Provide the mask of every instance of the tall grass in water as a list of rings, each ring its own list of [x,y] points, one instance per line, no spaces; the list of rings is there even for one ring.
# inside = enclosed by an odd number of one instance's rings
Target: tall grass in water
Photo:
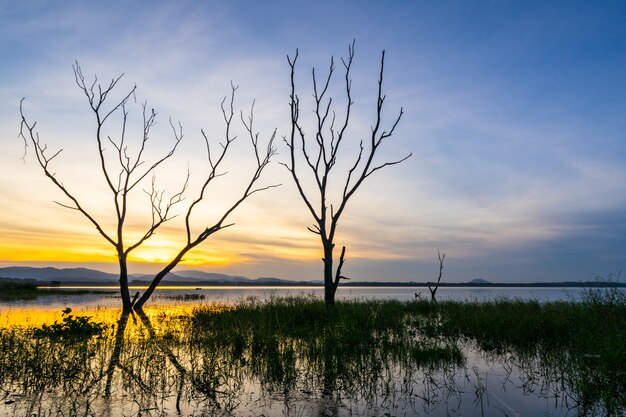
[[[319,403],[318,415],[333,415],[340,405],[361,406],[360,415],[383,415],[399,404],[407,411],[419,406],[431,407],[421,414],[442,412],[436,407],[450,403],[450,397],[470,403],[487,389],[472,374],[473,349],[524,377],[524,392],[557,392],[561,399],[572,400],[577,415],[622,415],[626,410],[625,366],[626,299],[613,293],[594,293],[581,302],[545,303],[500,300],[487,303],[368,301],[341,302],[328,309],[322,301],[312,298],[273,299],[266,302],[249,299],[235,306],[201,307],[191,313],[171,315],[152,314],[151,318],[124,316],[92,337],[58,337],[57,331],[64,332],[86,323],[84,319],[34,338],[37,328],[0,329],[0,400],[21,403],[18,415],[46,414],[53,415],[141,415],[199,411],[207,415],[261,414],[259,404],[267,401],[268,406]],[[467,379],[477,386],[465,386]]]
[[[208,375],[214,375],[213,365],[203,362],[211,351],[225,352],[242,367],[246,367],[267,391],[287,394],[306,383],[306,390],[330,394],[338,392],[372,401],[397,381],[389,375],[413,374],[420,368],[452,370],[464,361],[460,347],[445,338],[422,338],[408,323],[407,319],[413,308],[410,304],[394,301],[341,302],[328,309],[322,300],[301,297],[274,299],[264,302],[250,299],[229,310],[218,312],[202,308],[196,311],[193,318],[192,343],[193,349],[201,352],[197,357],[202,358],[194,369],[201,370],[197,375],[198,380],[206,380]]]
[[[475,341],[480,348],[487,352],[498,354],[514,353],[518,358],[525,359],[529,367],[535,358],[539,358],[546,367],[557,370],[564,383],[573,388],[583,408],[600,402],[608,415],[618,415],[626,409],[626,296],[623,288],[601,288],[588,291],[581,302],[561,302],[539,303],[535,301],[503,300],[476,303],[448,302],[439,303],[437,312],[428,321],[422,321],[422,330],[429,334]],[[543,373],[553,372],[546,368]]]
[[[336,361],[349,361],[376,350],[381,350],[382,354],[391,358],[406,360],[407,353],[422,348],[434,352],[438,346],[441,350],[435,360],[448,361],[456,363],[463,362],[459,349],[446,338],[436,337],[424,338],[410,324],[409,317],[416,309],[414,304],[395,301],[342,302],[329,308],[320,299],[296,297],[275,299],[263,303],[251,298],[231,309],[219,312],[209,309],[199,309],[194,312],[192,333],[195,343],[214,343],[231,346],[239,353],[246,347],[260,353],[281,344],[297,347],[306,358],[315,361],[323,354],[332,355]]]

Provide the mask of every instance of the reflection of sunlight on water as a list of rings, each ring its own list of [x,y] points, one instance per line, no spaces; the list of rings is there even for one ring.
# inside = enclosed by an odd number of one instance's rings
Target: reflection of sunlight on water
[[[10,308],[3,308],[0,312],[0,328],[21,327],[38,327],[44,324],[50,324],[63,321],[62,309],[57,307],[39,306],[21,306]],[[144,309],[145,314],[149,317],[155,329],[163,330],[163,324],[172,325],[172,318],[179,318],[183,316],[190,316],[199,305],[186,303],[150,306]],[[114,325],[119,321],[122,308],[98,306],[99,307],[82,307],[72,308],[71,315],[76,316],[89,316],[93,322],[100,322],[110,325]],[[214,303],[210,304],[204,303],[202,308],[209,308],[220,311],[227,307],[224,303]]]
[[[92,316],[93,320],[108,323],[114,323],[119,319],[121,300],[116,286],[73,286],[71,287],[53,287],[56,289],[102,291],[107,292],[78,295],[73,295],[68,290],[68,295],[39,297],[33,300],[0,303],[0,328],[14,326],[38,326],[62,320],[61,310],[71,306],[75,315]],[[253,297],[264,300],[274,297],[287,296],[323,296],[323,287],[288,287],[272,286],[268,287],[222,286],[200,286],[196,287],[163,285],[159,287],[144,310],[151,318],[155,317],[154,325],[158,326],[157,311],[164,312],[168,315],[189,313],[195,307],[217,305],[234,305],[249,297]],[[449,299],[461,300],[474,299],[479,300],[496,299],[504,297],[528,299],[535,299],[540,301],[569,300],[580,300],[583,289],[577,288],[446,288],[440,289],[442,300]],[[416,287],[339,287],[338,299],[393,299],[409,301],[413,299]],[[205,297],[199,300],[183,301],[171,298],[188,294]],[[131,291],[143,291],[146,286],[131,286]]]
[[[40,326],[43,324],[49,324],[62,321],[62,314],[60,309],[56,307],[52,308],[43,306],[44,307],[20,307],[4,309],[0,313],[0,328],[14,327],[17,326],[21,327]],[[91,316],[93,321],[104,322],[108,324],[115,323],[119,318],[121,309],[117,308],[98,307],[94,308],[79,307],[72,310],[72,314],[76,316]]]

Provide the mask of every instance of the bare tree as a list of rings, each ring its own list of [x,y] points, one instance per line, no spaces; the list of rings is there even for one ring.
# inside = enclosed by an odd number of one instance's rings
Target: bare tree
[[[124,74],[114,79],[107,85],[100,85],[96,76],[91,84],[87,82],[77,62],[73,67],[76,83],[87,99],[96,121],[96,132],[95,136],[100,166],[106,185],[112,194],[115,217],[115,228],[113,232],[105,230],[102,222],[96,219],[52,170],[51,163],[64,149],[49,154],[47,145],[40,140],[39,133],[35,130],[36,122],[29,123],[23,109],[23,98],[20,104],[21,123],[20,134],[26,147],[32,145],[37,161],[45,174],[70,202],[66,203],[55,202],[60,206],[80,212],[96,229],[101,236],[115,248],[119,266],[119,282],[123,308],[129,310],[134,307],[140,310],[162,279],[182,260],[184,255],[217,231],[233,225],[225,221],[240,204],[255,193],[278,185],[254,188],[262,172],[276,152],[273,143],[276,131],[272,133],[264,152],[260,150],[258,133],[253,131],[253,105],[247,121],[241,113],[241,119],[250,137],[256,159],[256,169],[238,199],[229,206],[215,223],[196,234],[192,233],[191,220],[192,212],[204,198],[207,188],[212,181],[223,174],[218,171],[231,144],[237,138],[232,133],[232,123],[234,115],[234,98],[237,87],[231,86],[230,98],[226,97],[222,100],[221,107],[226,128],[223,140],[217,153],[212,152],[207,135],[202,131],[209,164],[209,171],[198,195],[188,207],[185,216],[186,242],[175,257],[155,276],[148,290],[140,297],[138,292],[132,301],[128,286],[128,258],[131,252],[151,238],[160,226],[174,218],[173,208],[181,203],[189,182],[189,170],[181,187],[168,198],[156,188],[155,169],[173,156],[183,137],[182,125],[169,122],[175,139],[170,149],[154,161],[148,163],[143,157],[157,114],[153,109],[148,110],[147,104],[143,102],[143,132],[139,142],[139,149],[134,156],[129,153],[127,143],[128,112],[127,104],[136,91],[136,85],[120,100],[108,107],[107,99]],[[128,243],[125,236],[129,196],[152,174],[151,188],[145,191],[150,201],[152,216],[150,225],[138,239]],[[119,137],[105,136],[104,130],[113,115],[118,113],[122,116]],[[111,158],[105,151],[105,142],[110,143],[114,150]]]
[[[222,111],[226,127],[225,134],[225,142],[220,143],[221,149],[216,155],[212,154],[207,134],[202,130],[202,135],[205,140],[207,155],[210,167],[209,173],[198,195],[188,207],[185,218],[186,243],[179,252],[154,278],[149,287],[138,300],[134,308],[140,310],[164,277],[181,261],[185,254],[208,238],[212,234],[220,230],[234,225],[234,223],[225,223],[232,212],[252,194],[279,186],[279,184],[260,187],[255,186],[266,166],[270,163],[271,159],[276,153],[273,143],[276,134],[274,130],[263,153],[259,147],[259,134],[254,131],[254,102],[246,119],[241,112],[241,120],[247,132],[255,154],[256,169],[239,198],[229,206],[215,223],[194,236],[192,232],[190,220],[193,209],[204,199],[207,188],[214,179],[222,175],[218,170],[231,144],[237,138],[231,134],[231,126],[234,113],[233,106],[236,87],[232,87],[229,109],[224,109],[225,98],[222,102]]]
[[[341,59],[344,70],[344,88],[347,101],[343,114],[339,117],[333,108],[333,97],[327,97],[331,80],[335,70],[334,58],[331,58],[328,74],[320,84],[314,68],[312,72],[315,128],[312,134],[313,139],[307,139],[303,125],[300,120],[300,100],[296,92],[295,75],[298,49],[293,58],[286,56],[291,70],[291,92],[290,96],[291,126],[290,136],[284,138],[290,152],[289,163],[282,163],[290,172],[301,197],[314,218],[314,226],[307,229],[320,237],[323,250],[325,301],[328,306],[334,304],[336,290],[341,279],[349,279],[341,274],[345,259],[346,246],[342,248],[336,270],[334,270],[333,254],[338,223],[350,199],[367,178],[380,169],[403,162],[410,157],[411,153],[400,159],[382,163],[375,163],[374,158],[382,143],[392,135],[403,114],[402,107],[388,131],[381,127],[383,108],[386,98],[382,91],[385,55],[384,49],[381,56],[376,105],[376,114],[369,139],[360,141],[358,154],[345,175],[338,183],[342,189],[341,198],[336,205],[328,201],[331,179],[330,174],[337,161],[340,147],[344,140],[350,120],[353,102],[350,73],[354,55],[354,42],[348,47],[348,57]],[[316,185],[312,191],[305,190],[301,176],[303,171],[311,175]],[[303,168],[299,168],[298,159],[305,161]]]
[[[432,302],[436,302],[436,293],[439,287],[442,277],[442,273],[444,265],[445,253],[442,255],[438,248],[439,270],[439,274],[436,282],[435,282],[432,287],[429,283],[428,287],[431,294],[431,300]]]

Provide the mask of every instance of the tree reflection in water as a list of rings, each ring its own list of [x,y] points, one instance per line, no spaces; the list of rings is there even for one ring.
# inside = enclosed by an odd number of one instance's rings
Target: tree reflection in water
[[[35,415],[125,416],[168,415],[203,416],[251,415],[328,416],[472,415],[477,414],[502,415],[526,414],[565,415],[570,411],[578,415],[622,415],[626,409],[623,392],[615,392],[615,401],[608,409],[602,399],[605,394],[593,390],[594,382],[610,378],[592,358],[578,358],[565,351],[546,350],[486,349],[473,341],[446,337],[425,337],[413,320],[405,320],[398,326],[368,328],[368,323],[354,323],[366,330],[359,335],[348,324],[327,317],[314,332],[304,334],[301,326],[263,328],[261,322],[248,323],[236,315],[224,327],[211,321],[200,321],[189,313],[138,312],[133,314],[119,314],[102,336],[71,339],[33,336],[32,329],[17,328],[0,330],[0,393],[2,400],[0,415],[30,416]],[[284,319],[276,315],[275,322]]]

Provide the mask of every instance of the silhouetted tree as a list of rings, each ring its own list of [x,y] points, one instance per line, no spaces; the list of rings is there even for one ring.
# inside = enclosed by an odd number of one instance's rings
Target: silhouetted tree
[[[173,259],[153,279],[148,289],[140,298],[138,292],[131,301],[128,285],[128,258],[130,253],[151,238],[159,227],[173,218],[172,209],[183,201],[183,194],[187,188],[190,176],[188,171],[181,187],[168,198],[156,188],[154,170],[173,156],[183,137],[182,124],[174,125],[170,119],[174,140],[173,145],[164,155],[149,163],[143,157],[152,128],[155,124],[157,113],[143,104],[143,133],[139,143],[139,149],[134,156],[129,153],[127,143],[127,125],[128,117],[127,104],[136,91],[136,85],[120,100],[108,107],[107,99],[124,74],[114,79],[107,85],[99,84],[96,76],[91,84],[86,81],[77,62],[73,67],[76,83],[87,99],[96,121],[95,138],[101,171],[107,186],[113,197],[113,209],[116,220],[115,231],[107,231],[61,180],[57,178],[49,165],[61,153],[62,149],[50,155],[46,144],[42,143],[35,127],[37,122],[29,123],[23,111],[23,98],[20,104],[21,123],[20,134],[26,146],[31,144],[38,162],[45,174],[68,199],[69,203],[55,202],[63,207],[78,211],[92,223],[103,238],[115,248],[119,265],[119,282],[123,308],[127,310],[132,308],[141,309],[160,282],[182,259],[185,254],[218,231],[232,225],[226,223],[227,218],[240,204],[254,193],[271,188],[277,185],[254,188],[262,172],[276,152],[273,143],[276,131],[272,134],[264,151],[260,150],[258,133],[253,130],[253,105],[247,120],[241,115],[241,120],[249,135],[255,156],[256,169],[238,199],[229,206],[214,224],[206,227],[200,233],[192,233],[191,216],[194,209],[204,199],[207,188],[213,180],[223,174],[218,171],[231,144],[237,138],[231,132],[234,113],[234,98],[237,87],[231,86],[230,98],[226,97],[222,100],[221,108],[225,124],[224,138],[217,152],[212,151],[206,132],[201,131],[206,147],[209,169],[199,193],[188,207],[185,214],[185,226],[186,242]],[[151,189],[145,191],[149,198],[152,214],[151,224],[139,239],[129,243],[125,238],[129,196],[152,173]],[[121,112],[121,127],[119,137],[105,136],[104,131],[113,115]],[[104,142],[110,143],[114,150],[109,155],[105,151]]]
[[[431,295],[431,300],[432,302],[436,302],[436,293],[439,287],[442,277],[442,273],[444,265],[445,253],[442,255],[438,249],[439,269],[439,274],[436,282],[435,282],[432,287],[429,283],[428,287],[430,291]]]
[[[349,200],[368,177],[382,168],[400,163],[410,157],[411,153],[398,160],[382,163],[375,163],[374,158],[384,140],[392,135],[403,114],[402,108],[388,131],[381,127],[383,108],[386,97],[382,91],[385,55],[384,49],[381,56],[376,105],[376,114],[371,130],[371,134],[366,144],[361,140],[358,154],[340,184],[343,190],[338,204],[329,203],[328,196],[331,181],[330,174],[339,157],[339,149],[344,140],[350,120],[353,102],[350,73],[354,55],[354,42],[348,47],[348,57],[341,59],[345,72],[344,78],[346,101],[344,116],[338,116],[332,108],[333,97],[326,97],[335,68],[334,59],[331,58],[328,74],[320,84],[313,68],[312,71],[315,128],[312,134],[306,139],[305,130],[300,120],[300,100],[296,92],[295,75],[298,49],[293,58],[286,56],[291,70],[291,92],[290,96],[291,128],[289,138],[285,137],[285,141],[290,151],[290,161],[283,164],[290,172],[301,197],[314,218],[314,226],[307,229],[320,237],[323,250],[325,301],[328,306],[334,304],[336,290],[341,279],[348,279],[342,275],[346,246],[342,248],[336,271],[333,260],[334,242],[339,220],[344,211]],[[303,171],[310,172],[316,185],[312,190],[306,190],[300,177]],[[304,162],[304,169],[298,169],[297,162],[300,157]]]

